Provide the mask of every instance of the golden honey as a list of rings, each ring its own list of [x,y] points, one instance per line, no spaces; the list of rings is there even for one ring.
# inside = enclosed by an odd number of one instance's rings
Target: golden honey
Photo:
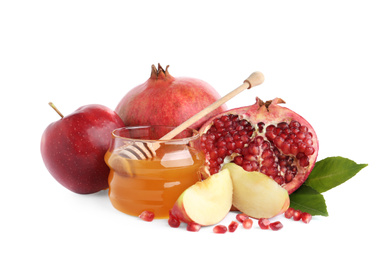
[[[122,143],[111,148],[105,155],[105,160],[111,169],[108,180],[109,184],[109,197],[113,206],[120,211],[133,216],[139,216],[144,210],[154,212],[156,218],[168,218],[170,210],[181,193],[187,188],[200,180],[200,170],[204,163],[204,154],[198,149],[194,148],[194,144],[186,142],[177,143],[163,142],[159,143],[155,156],[152,158],[136,159],[132,158],[126,158],[121,151],[126,148]],[[190,138],[191,142],[200,138]]]

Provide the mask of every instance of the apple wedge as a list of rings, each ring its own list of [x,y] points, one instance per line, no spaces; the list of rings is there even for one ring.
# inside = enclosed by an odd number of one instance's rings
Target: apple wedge
[[[270,218],[283,213],[287,210],[290,204],[290,201],[288,193],[284,188],[279,185],[271,178],[260,172],[247,172],[241,167],[233,163],[226,163],[222,169],[228,169],[230,173],[233,183],[233,201],[232,203],[235,208],[251,217],[259,219],[260,218]]]
[[[184,223],[196,223],[202,226],[214,225],[222,220],[229,212],[232,204],[233,190],[233,186],[229,171],[230,170],[225,169],[211,176],[205,180],[196,183],[185,190],[176,201],[170,213]]]

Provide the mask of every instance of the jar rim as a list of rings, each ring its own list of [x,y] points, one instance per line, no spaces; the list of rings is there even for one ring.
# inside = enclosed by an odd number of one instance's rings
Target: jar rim
[[[138,126],[127,126],[118,128],[113,130],[111,134],[113,138],[119,138],[128,141],[138,142],[157,143],[173,143],[171,144],[178,143],[178,144],[187,143],[193,141],[199,138],[200,136],[199,132],[195,129],[191,128],[187,128],[182,131],[191,131],[192,135],[192,136],[180,138],[172,139],[143,139],[127,137],[121,136],[119,132],[125,130],[139,129],[156,128],[167,128],[171,129],[168,132],[173,129],[177,127],[174,126],[160,125],[142,125]]]

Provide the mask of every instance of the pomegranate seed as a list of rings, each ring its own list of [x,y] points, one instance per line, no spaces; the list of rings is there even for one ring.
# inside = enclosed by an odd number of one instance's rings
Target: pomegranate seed
[[[274,140],[274,144],[279,148],[281,147],[284,141],[284,138],[280,136],[277,136]]]
[[[210,168],[209,171],[211,175],[214,174],[218,173],[219,171],[219,166],[218,168],[216,167],[212,168]]]
[[[252,154],[245,154],[244,159],[244,160],[251,161],[255,161],[256,160],[256,156]]]
[[[223,225],[216,225],[215,227],[214,225],[213,231],[214,233],[223,234],[227,232],[227,227]]]
[[[215,150],[212,150],[210,153],[210,158],[213,159],[217,159],[218,157],[218,152],[215,148]]]
[[[265,135],[269,140],[274,140],[276,136],[276,135],[273,130],[268,131],[268,127],[267,126],[267,131]],[[269,125],[272,126],[274,125]]]
[[[260,218],[258,222],[259,225],[261,229],[269,229],[270,222],[269,219],[265,218]]]
[[[301,142],[298,143],[298,148],[299,154],[298,152],[297,157],[298,159],[304,155],[304,151],[306,150],[307,145],[305,143]]]
[[[251,143],[248,148],[249,153],[253,154],[251,155],[256,155],[260,154],[260,149],[255,143]]]
[[[243,223],[243,221],[249,218],[249,216],[243,213],[240,213],[236,215],[236,219],[241,223]]]
[[[269,149],[264,149],[262,155],[261,153],[261,158],[265,159],[266,158],[271,157],[273,156],[273,152]]]
[[[229,120],[229,115],[224,115],[219,119],[224,122],[230,121]]]
[[[291,219],[289,218],[293,217],[295,211],[296,210],[292,208],[288,208],[285,212],[285,214],[284,214],[286,218]]]
[[[299,221],[301,219],[302,215],[302,211],[300,210],[295,210],[293,214],[293,220],[295,221]]]
[[[234,146],[236,146],[234,142],[232,141],[228,143],[226,147],[228,150],[233,150],[237,147]]]
[[[278,171],[277,168],[273,167],[269,167],[267,170],[268,175],[271,176],[276,176],[276,175]],[[277,176],[278,177],[282,179],[284,179],[280,176]]]
[[[285,154],[289,154],[290,152],[290,145],[291,147],[290,143],[286,142],[284,142],[281,147],[282,152]]]
[[[250,139],[250,137],[246,134],[241,136],[241,141],[245,143],[247,143]]]
[[[233,135],[233,140],[235,141],[240,140],[241,136],[237,133],[236,133],[234,134]],[[239,131],[242,129],[237,129],[235,130]],[[238,126],[237,128],[241,127],[242,126]]]
[[[170,218],[169,216],[168,222],[169,226],[171,226],[173,228],[178,228],[180,225],[180,221],[175,217],[171,216]]]
[[[221,140],[217,142],[217,147],[224,148],[225,148],[227,144],[224,140]]]
[[[294,177],[294,176],[291,171],[289,173],[288,171],[285,175],[285,182],[288,183],[292,181]]]
[[[288,127],[288,124],[285,122],[281,122],[277,124],[278,127],[282,129],[284,129]]]
[[[309,146],[313,144],[313,142],[310,137],[306,137],[304,141],[308,146],[309,144]]]
[[[192,223],[187,224],[187,231],[194,232],[198,232],[200,230],[201,226],[201,225],[192,222]]]
[[[261,145],[261,147],[264,151],[265,150],[270,148],[270,143],[268,141],[264,141]]]
[[[268,167],[273,166],[273,165],[275,161],[274,157],[267,157],[269,158],[265,158],[262,163],[262,164],[264,167]]]
[[[180,226],[180,221],[178,219],[174,218],[169,218],[168,221],[168,223],[171,227],[176,228]]]
[[[263,141],[263,137],[261,136],[257,136],[254,141],[254,144],[258,146],[260,146]]]
[[[291,143],[290,149],[290,153],[296,156],[297,155],[299,151],[299,147],[298,144],[294,143],[292,145]]]
[[[283,226],[281,222],[279,221],[275,221],[277,222],[270,223],[269,226],[271,230],[276,231],[281,230],[279,229],[283,228]]]
[[[224,124],[221,120],[217,119],[214,121],[214,126],[219,129],[223,128],[224,126]]]
[[[253,220],[249,218],[246,219],[242,222],[243,226],[245,229],[249,229],[251,228],[253,224]]]
[[[303,222],[307,224],[311,221],[312,217],[313,216],[309,213],[305,212],[303,212],[301,216],[302,223]]]
[[[219,158],[224,157],[227,155],[228,149],[225,147],[219,147],[217,151]]]
[[[263,132],[263,129],[265,125],[263,122],[259,122],[257,125],[259,129],[258,131],[261,133]]]
[[[258,171],[259,167],[259,163],[255,161],[252,161],[251,164],[253,172],[254,171]]]
[[[241,156],[236,156],[234,159],[234,163],[238,165],[242,165],[243,161],[243,157]]]
[[[253,168],[250,162],[246,161],[245,161],[242,166],[242,168],[246,171],[250,172],[253,171]]]
[[[243,141],[239,140],[238,139],[235,143],[236,150],[238,148],[243,148],[245,143]]]
[[[303,140],[305,139],[306,135],[304,132],[298,132],[296,135],[296,136],[298,139]]]
[[[139,215],[139,219],[140,218],[145,221],[151,222],[154,218],[154,213],[149,211],[144,211]]]
[[[300,123],[294,120],[295,121],[291,121],[290,123],[290,127],[299,128],[301,126]]]
[[[180,222],[178,218],[172,214],[171,209],[169,212],[169,216],[168,223],[171,227],[176,228],[180,226]]]
[[[284,184],[285,181],[284,180],[282,176],[277,176],[274,178],[275,182],[276,182],[280,185]]]
[[[229,232],[233,232],[237,229],[238,225],[239,224],[235,221],[233,221],[229,224],[228,228]]]
[[[309,165],[310,164],[309,159],[305,154],[303,157],[299,159],[299,162],[300,166],[305,167]]]
[[[306,147],[305,152],[304,150],[305,155],[309,156],[313,154],[314,154],[315,151],[313,147],[309,146],[311,147]]]

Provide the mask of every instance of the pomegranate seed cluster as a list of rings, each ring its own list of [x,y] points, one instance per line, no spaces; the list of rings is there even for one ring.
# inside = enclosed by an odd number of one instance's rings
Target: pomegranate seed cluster
[[[281,185],[291,182],[297,173],[299,168],[309,166],[309,162],[310,156],[314,154],[315,150],[313,146],[313,135],[309,132],[307,127],[296,121],[278,123],[265,125],[264,121],[254,125],[246,119],[240,119],[239,115],[230,114],[214,119],[211,126],[206,133],[201,136],[201,147],[206,156],[210,174],[216,174],[220,169],[222,164],[227,161],[231,161],[240,166],[247,171],[259,171],[269,176]]]

